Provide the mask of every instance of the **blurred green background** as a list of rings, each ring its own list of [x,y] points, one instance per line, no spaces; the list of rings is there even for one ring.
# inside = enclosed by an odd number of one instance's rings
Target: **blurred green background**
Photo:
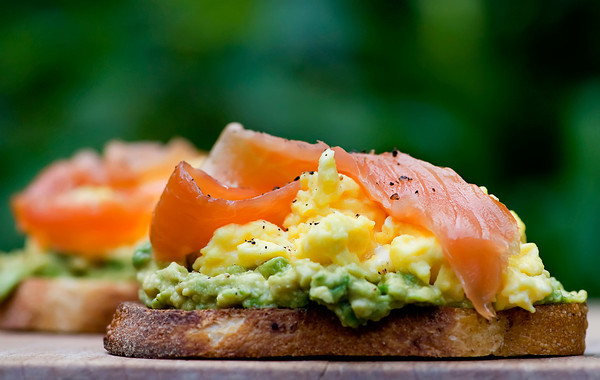
[[[302,1],[108,1],[100,2],[5,2],[0,7],[0,249],[5,251],[21,247],[24,239],[16,231],[8,205],[10,196],[27,185],[38,171],[54,159],[66,157],[85,145],[99,149],[111,138],[166,140],[177,134],[208,150],[226,123],[237,120],[250,128],[289,138],[320,140],[349,149],[401,150],[441,166],[451,166],[468,181],[483,185],[521,215],[528,226],[528,239],[537,243],[547,268],[571,290],[585,288],[594,296],[600,296],[600,254],[600,1],[412,1],[384,2]]]

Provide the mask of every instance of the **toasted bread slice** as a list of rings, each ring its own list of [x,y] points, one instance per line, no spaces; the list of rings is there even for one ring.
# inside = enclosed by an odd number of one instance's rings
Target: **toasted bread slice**
[[[537,306],[535,314],[516,308],[499,312],[496,318],[488,321],[471,309],[447,307],[422,307],[410,306],[394,311],[386,318],[357,329],[343,327],[333,313],[321,308],[307,309],[229,309],[188,311],[150,309],[141,304],[128,302],[120,305],[104,339],[104,346],[109,353],[122,356],[150,358],[184,358],[195,357],[218,358],[249,358],[295,356],[389,356],[462,357],[544,355],[575,355],[584,353],[587,309],[587,304],[565,304]]]
[[[104,333],[116,309],[120,302],[136,300],[138,296],[138,286],[136,282],[132,282],[70,278],[49,278],[33,277],[25,280],[20,284],[12,296],[0,305],[0,329],[7,329],[46,331],[70,333],[80,332],[93,333]]]

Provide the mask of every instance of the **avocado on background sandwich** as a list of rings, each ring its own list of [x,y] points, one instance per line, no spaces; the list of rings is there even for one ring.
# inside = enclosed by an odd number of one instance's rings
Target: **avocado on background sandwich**
[[[199,170],[182,161],[172,174],[153,213],[149,242],[139,246],[134,256],[142,303],[123,303],[117,311],[103,341],[110,354],[147,358],[208,357],[347,356],[419,356],[442,357],[541,355],[568,355],[584,353],[587,322],[586,291],[568,292],[544,268],[536,245],[526,241],[524,223],[485,189],[467,183],[450,169],[437,167],[397,151],[381,154],[349,153],[338,147],[287,140],[243,129],[239,124],[228,125]]]
[[[182,139],[174,139],[165,145],[153,142],[124,143],[119,141],[108,142],[101,156],[93,150],[80,150],[72,158],[57,161],[45,168],[26,189],[13,197],[11,204],[17,225],[27,238],[24,249],[0,255],[0,329],[36,330],[62,332],[104,332],[118,304],[123,301],[137,299],[138,289],[131,261],[135,245],[147,238],[151,214],[174,165],[182,159],[197,161],[202,156],[191,144]]]

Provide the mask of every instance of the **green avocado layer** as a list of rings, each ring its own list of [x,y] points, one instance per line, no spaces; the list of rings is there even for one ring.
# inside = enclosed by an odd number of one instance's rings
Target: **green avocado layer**
[[[135,270],[131,263],[131,252],[119,252],[101,260],[92,260],[72,255],[62,254],[54,252],[42,252],[28,245],[25,249],[7,253],[0,253],[0,302],[7,298],[22,281],[29,277],[67,277],[120,280],[135,280]]]
[[[211,277],[195,271],[191,271],[176,262],[160,269],[151,258],[151,247],[145,246],[137,250],[134,256],[134,264],[138,270],[138,279],[141,284],[140,300],[151,308],[173,308],[185,310],[225,308],[229,307],[262,308],[270,307],[297,308],[307,307],[311,303],[322,305],[335,313],[345,327],[358,327],[370,321],[376,321],[388,315],[391,310],[401,308],[407,304],[430,306],[447,305],[461,307],[473,307],[467,299],[459,304],[447,302],[435,286],[423,283],[413,275],[401,273],[369,274],[356,265],[334,265],[324,266],[306,259],[295,261],[293,265],[286,259],[281,257],[273,258],[251,271],[237,266],[230,267],[225,273]],[[542,302],[549,303],[584,302],[579,293],[566,292],[558,281],[553,280],[553,293]]]

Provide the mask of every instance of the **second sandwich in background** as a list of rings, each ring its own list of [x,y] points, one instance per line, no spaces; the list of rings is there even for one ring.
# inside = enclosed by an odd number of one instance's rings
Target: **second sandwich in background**
[[[0,328],[62,332],[103,332],[111,318],[117,305],[122,301],[136,299],[138,288],[131,260],[135,245],[146,239],[153,208],[175,164],[183,159],[200,162],[205,156],[186,140],[178,138],[164,144],[153,142],[126,143],[118,141],[109,142],[101,155],[90,149],[80,150],[72,158],[57,161],[45,168],[26,189],[13,197],[11,204],[17,226],[27,237],[24,249],[0,255]]]

